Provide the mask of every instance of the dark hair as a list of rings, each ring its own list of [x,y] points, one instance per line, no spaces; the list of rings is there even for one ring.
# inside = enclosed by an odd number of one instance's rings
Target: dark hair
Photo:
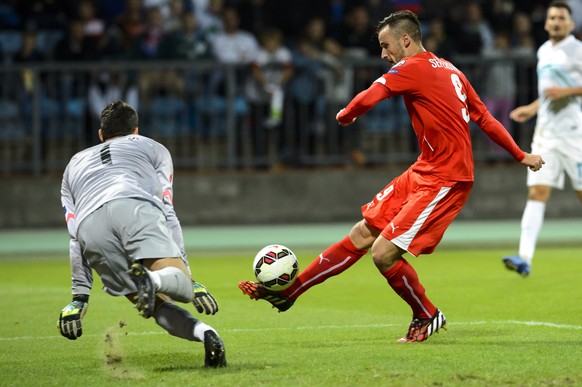
[[[119,136],[131,134],[134,129],[138,126],[138,115],[136,111],[132,106],[121,100],[117,100],[108,104],[101,113],[100,126],[104,140]]]
[[[555,0],[557,1],[552,1],[547,7],[548,9],[553,7],[558,8],[563,8],[567,10],[571,17],[572,15],[572,10],[569,4],[568,5],[565,1]]]
[[[402,10],[390,14],[378,23],[376,30],[377,35],[388,25],[396,34],[401,35],[405,34],[409,35],[412,40],[418,43],[422,42],[422,35],[420,27],[420,23],[418,17],[414,12],[407,10]]]

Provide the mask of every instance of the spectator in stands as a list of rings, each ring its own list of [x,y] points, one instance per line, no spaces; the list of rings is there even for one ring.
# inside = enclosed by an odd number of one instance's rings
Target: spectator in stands
[[[330,14],[330,5],[328,1],[300,0],[287,1],[277,0],[271,0],[273,8],[273,17],[272,24],[283,31],[284,36],[288,39],[288,44],[292,46],[296,45],[304,31],[306,21],[316,18],[321,18],[325,20]]]
[[[255,58],[259,47],[257,40],[251,33],[240,28],[240,17],[236,8],[232,6],[228,6],[223,9],[222,17],[223,31],[216,34],[212,38],[212,43],[214,56],[221,62],[225,63],[248,64]]]
[[[338,42],[345,50],[349,50],[351,54],[360,57],[368,57],[376,55],[378,51],[378,43],[375,34],[375,30],[370,20],[369,13],[366,7],[362,5],[357,5],[348,10],[344,23],[339,35]]]
[[[85,36],[85,23],[80,19],[74,19],[69,22],[67,34],[57,43],[51,54],[51,59],[58,61],[81,61],[97,59],[97,52],[90,39]]]
[[[65,30],[68,22],[67,18],[67,14],[72,14],[69,9],[69,3],[66,1],[29,0],[28,0],[20,0],[14,1],[14,5],[24,24],[34,25],[35,28],[40,29]]]
[[[532,22],[529,15],[523,12],[516,12],[513,17],[512,24],[513,28],[511,38],[511,43],[513,47],[513,51],[518,50],[521,55],[535,55],[536,49],[535,40],[532,34]]]
[[[515,57],[512,53],[509,35],[506,31],[500,31],[495,36],[495,46],[490,49],[486,49],[483,53],[483,57],[492,61],[490,62],[485,62],[485,81],[483,93],[483,101],[492,115],[497,118],[510,134],[512,134],[512,127],[509,115],[515,103],[515,98],[517,90],[516,83],[516,70],[515,65],[511,58]],[[505,157],[505,152],[491,140],[487,139],[491,151],[497,160],[498,157]]]
[[[276,2],[281,0],[239,0],[236,6],[240,16],[241,24],[240,23],[241,28],[252,33],[258,38],[264,30],[269,28],[274,25],[275,10]]]
[[[172,0],[142,0],[144,9],[157,8],[160,10],[161,16],[164,21],[168,19],[170,15],[171,11],[170,8],[170,4]]]
[[[368,58],[377,56],[379,49],[374,26],[371,24],[368,8],[363,4],[357,4],[348,8],[342,28],[339,34],[339,38],[338,43],[343,47],[342,57],[361,58]],[[348,152],[352,161],[355,165],[362,166],[366,164],[366,157],[362,149],[362,132],[366,126],[364,120],[353,125],[349,128],[339,127],[339,134],[338,139],[342,146],[343,151]],[[370,71],[370,67],[357,67],[353,73],[349,66],[344,69],[344,76],[351,84],[351,78],[354,77],[361,82],[368,84],[378,77],[376,71]],[[350,94],[352,94],[361,87],[352,84]],[[392,100],[387,103],[393,103]]]
[[[212,36],[217,33],[223,30],[222,18],[224,7],[224,0],[191,0],[193,11],[197,18],[201,28],[208,36]]]
[[[183,26],[183,16],[187,13],[192,13],[190,12],[186,12],[184,0],[170,0],[168,6],[169,12],[167,16],[164,16],[163,26],[166,33],[172,33],[180,30]]]
[[[290,84],[290,95],[294,113],[293,117],[297,122],[291,125],[297,128],[296,138],[292,141],[289,133],[291,148],[295,145],[297,154],[292,157],[291,162],[295,164],[306,158],[313,157],[317,152],[324,151],[327,143],[324,138],[332,133],[327,130],[326,120],[335,109],[334,104],[340,103],[343,99],[347,99],[352,91],[352,77],[348,76],[341,65],[340,58],[343,53],[343,47],[327,36],[325,21],[321,18],[317,17],[309,20],[304,27],[303,33],[294,48],[294,64],[296,72],[294,77]]]
[[[512,1],[504,0],[489,0],[483,8],[483,13],[485,18],[488,22],[492,30],[495,31],[507,30],[508,26],[510,26],[512,21],[515,6]]]
[[[426,47],[428,52],[429,50],[439,57],[444,58],[451,58],[455,52],[455,48],[454,41],[448,36],[443,19],[439,17],[434,17],[428,24],[425,41],[425,45],[428,44],[431,48]]]
[[[57,130],[47,135],[54,139],[70,136],[74,138],[79,138],[80,130],[84,127],[83,123],[86,117],[87,97],[87,73],[81,70],[71,71],[65,70],[56,74],[56,86],[51,87],[47,92],[56,94],[53,98],[57,100],[60,105],[61,122]],[[72,19],[69,24],[68,33],[56,45],[50,58],[57,62],[84,62],[99,59],[98,52],[89,38],[85,36],[84,23],[81,19]]]
[[[159,57],[163,59],[186,59],[190,60],[203,59],[209,59],[214,57],[211,49],[211,45],[205,33],[201,29],[194,12],[186,12],[181,15],[181,27],[179,30],[166,34],[160,44],[159,53]]]
[[[96,8],[93,0],[79,0],[78,5],[78,18],[84,22],[84,28],[85,36],[89,38],[94,44],[100,45],[100,42],[105,33],[106,28],[104,20],[98,17]]]
[[[371,20],[381,20],[389,13],[394,11],[394,5],[392,0],[354,0],[355,3],[361,3],[365,6],[368,11]],[[426,4],[423,6],[426,7]]]
[[[244,65],[250,65],[257,55],[259,47],[257,40],[251,33],[240,28],[240,18],[237,9],[233,6],[225,6],[222,13],[222,21],[223,31],[212,34],[209,38],[211,42],[213,55],[220,63],[238,65],[235,69],[234,85],[227,85],[226,70],[222,67],[215,70],[211,75],[209,82],[208,90],[211,99],[206,101],[200,101],[199,108],[208,116],[214,116],[213,125],[210,130],[215,133],[225,134],[226,130],[226,97],[233,98],[232,105],[237,122],[236,127],[243,132],[247,130],[246,119],[248,115],[249,107],[243,93],[243,86],[249,69]],[[234,92],[229,94],[229,86],[234,86]],[[236,142],[242,147],[241,141]]]
[[[92,77],[88,90],[88,105],[92,122],[99,123],[102,111],[110,102],[118,100],[123,100],[132,106],[137,110],[139,106],[138,90],[136,84],[131,82],[127,74],[119,70],[112,70],[110,71],[104,70]],[[99,128],[94,128],[91,143],[98,143],[97,132]]]
[[[253,155],[258,159],[258,166],[262,167],[267,166],[268,145],[271,137],[278,141],[281,134],[285,93],[287,84],[293,75],[292,56],[291,51],[283,45],[283,35],[281,31],[273,28],[263,30],[259,37],[261,46],[256,57],[252,63],[251,76],[245,87],[246,95],[251,107],[250,129],[253,148]]]
[[[146,21],[143,33],[137,38],[135,47],[136,57],[143,59],[158,59],[158,51],[165,34],[162,15],[160,9],[156,7],[151,7],[146,10]]]
[[[116,18],[115,27],[119,32],[113,32],[112,35],[116,35],[118,38],[120,47],[126,58],[133,58],[138,39],[145,33],[145,15],[142,3],[142,0],[125,0],[126,7],[125,11]]]
[[[21,46],[18,52],[14,55],[13,60],[17,63],[23,63],[40,62],[46,59],[46,55],[39,49],[38,45],[37,32],[32,29],[26,29],[21,32]]]
[[[145,126],[157,131],[159,135],[166,135],[171,136],[181,133],[185,128],[186,106],[184,101],[185,83],[182,71],[174,69],[157,69],[141,71],[139,78],[140,100],[143,107],[143,117]],[[164,30],[162,14],[159,8],[153,7],[146,10],[147,20],[144,32],[137,41],[136,52],[138,58],[153,60],[160,59],[162,42],[166,35]]]
[[[16,88],[18,105],[24,127],[29,130],[32,128],[32,118],[34,97],[36,91],[39,102],[39,108],[44,131],[49,131],[57,125],[57,118],[59,114],[59,108],[54,88],[47,87],[48,79],[46,73],[41,72],[37,78],[35,78],[32,70],[28,68],[24,68],[20,73],[18,79],[14,80],[18,85]],[[26,29],[21,32],[21,46],[19,50],[15,55],[13,59],[15,63],[21,64],[32,63],[37,63],[45,60],[48,53],[43,53],[39,48],[37,31],[33,29]]]
[[[222,22],[224,30],[215,34],[211,38],[212,51],[214,56],[219,62],[229,64],[248,65],[256,58],[259,47],[258,41],[250,32],[240,29],[240,18],[237,9],[231,5],[224,8],[222,16]],[[224,73],[223,71],[216,71],[214,78],[215,88],[221,95],[226,95]],[[237,93],[241,92],[242,81],[245,79],[245,72],[239,71],[237,74]]]
[[[458,33],[455,37],[456,43],[456,50],[462,54],[473,54],[478,55],[486,49],[493,47],[494,42],[493,33],[487,21],[483,18],[481,5],[476,1],[470,1],[465,6],[463,16],[458,27]]]
[[[126,2],[119,0],[99,0],[99,13],[105,22],[106,26],[109,26],[115,23],[117,17],[125,11],[126,7]]]

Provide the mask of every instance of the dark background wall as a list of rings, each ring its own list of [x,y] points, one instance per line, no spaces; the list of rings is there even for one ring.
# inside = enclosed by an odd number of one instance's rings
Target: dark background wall
[[[279,173],[230,173],[200,174],[177,170],[174,185],[174,199],[178,215],[183,225],[245,224],[354,221],[361,219],[360,206],[367,202],[394,177],[404,170],[406,166],[347,171],[343,170],[292,171]],[[60,203],[60,176],[35,178],[29,177],[12,177],[4,178],[0,188],[0,228],[47,227],[64,227],[63,214]],[[495,167],[487,166],[476,166],[476,182],[469,201],[458,217],[465,219],[520,219],[526,199],[526,169],[516,164]],[[581,217],[582,208],[568,182],[565,191],[555,190],[547,208],[546,217]]]

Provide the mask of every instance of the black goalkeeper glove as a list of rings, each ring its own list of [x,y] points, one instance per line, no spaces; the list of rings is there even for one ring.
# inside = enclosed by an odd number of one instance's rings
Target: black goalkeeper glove
[[[57,328],[61,334],[63,336],[71,340],[75,340],[82,335],[82,327],[81,320],[87,311],[88,307],[88,302],[89,296],[85,295],[77,295],[73,297],[72,302],[62,309],[57,322]]]
[[[216,301],[212,295],[208,291],[205,286],[195,281],[192,281],[193,287],[193,291],[194,295],[192,301],[194,305],[199,313],[204,313],[208,315],[214,315],[218,310],[218,305]]]

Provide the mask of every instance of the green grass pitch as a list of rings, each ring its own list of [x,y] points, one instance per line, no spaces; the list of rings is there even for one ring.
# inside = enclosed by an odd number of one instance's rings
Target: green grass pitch
[[[178,339],[167,334],[152,321],[141,318],[125,299],[111,297],[102,292],[97,279],[83,324],[84,336],[73,342],[58,335],[56,322],[60,309],[70,301],[70,275],[67,257],[50,255],[0,257],[0,386],[55,386],[70,385],[93,386],[169,386],[186,385],[209,386],[274,385],[333,386],[486,386],[509,385],[515,386],[582,385],[582,309],[580,283],[582,268],[582,251],[579,247],[551,248],[539,248],[531,277],[524,279],[503,268],[499,258],[507,251],[492,249],[440,249],[432,255],[408,259],[416,269],[432,300],[448,316],[448,329],[419,344],[395,344],[405,332],[411,318],[409,308],[392,291],[376,270],[368,255],[345,273],[311,289],[288,312],[278,313],[265,301],[250,301],[236,286],[239,280],[252,278],[252,252],[190,252],[190,261],[195,278],[207,286],[218,300],[220,311],[214,316],[198,315],[192,305],[186,306],[193,314],[216,328],[224,339],[229,367],[222,369],[205,369],[203,345]],[[301,267],[306,266],[320,251],[296,250]]]

